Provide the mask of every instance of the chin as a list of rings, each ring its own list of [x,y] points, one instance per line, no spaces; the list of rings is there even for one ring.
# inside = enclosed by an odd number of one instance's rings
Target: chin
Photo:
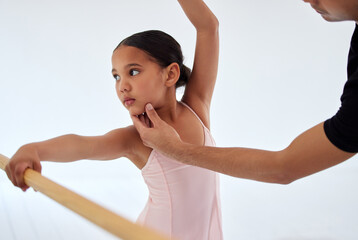
[[[335,18],[335,16],[322,14],[323,15],[321,15],[323,19],[329,22],[338,22],[342,21],[349,20],[349,19],[341,17],[336,16]]]
[[[334,19],[328,16],[322,16],[323,19],[329,22],[333,22],[344,21],[342,20]]]
[[[140,115],[144,113],[145,112],[144,108],[141,110],[133,108],[128,110],[131,116],[132,114],[132,116],[135,115]]]

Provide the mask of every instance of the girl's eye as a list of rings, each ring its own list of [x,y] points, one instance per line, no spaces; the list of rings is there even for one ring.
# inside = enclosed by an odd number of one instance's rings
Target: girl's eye
[[[118,81],[120,80],[120,76],[119,75],[115,75],[113,76],[117,82]]]
[[[133,70],[129,70],[131,71],[129,72],[131,76],[134,76],[140,73],[139,72],[138,70],[131,69]]]

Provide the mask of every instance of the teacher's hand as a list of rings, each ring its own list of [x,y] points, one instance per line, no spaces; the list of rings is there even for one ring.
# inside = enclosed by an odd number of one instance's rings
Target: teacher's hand
[[[165,154],[169,154],[175,147],[177,145],[181,143],[181,140],[178,134],[173,127],[172,127],[160,118],[149,102],[146,106],[146,115],[132,116],[131,117],[134,125],[139,133],[144,145],[157,150]]]

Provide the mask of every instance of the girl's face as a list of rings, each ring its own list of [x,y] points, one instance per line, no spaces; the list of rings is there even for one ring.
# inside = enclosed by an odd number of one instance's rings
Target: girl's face
[[[142,114],[145,110],[145,105],[150,102],[154,107],[164,103],[165,95],[168,88],[165,85],[165,70],[159,65],[145,52],[137,48],[123,45],[114,51],[112,58],[112,73],[116,81],[116,91],[119,98],[123,104],[129,111],[131,115],[137,115]]]
[[[358,1],[356,0],[303,0],[303,1],[311,4],[312,8],[316,10],[325,20],[330,21],[337,21],[352,20],[357,21],[358,19]]]

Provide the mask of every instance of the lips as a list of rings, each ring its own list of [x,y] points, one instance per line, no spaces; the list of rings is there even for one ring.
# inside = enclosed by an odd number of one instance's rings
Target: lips
[[[130,98],[126,97],[125,99],[124,97],[124,105],[127,107],[131,106],[135,101],[135,99],[134,98]]]

